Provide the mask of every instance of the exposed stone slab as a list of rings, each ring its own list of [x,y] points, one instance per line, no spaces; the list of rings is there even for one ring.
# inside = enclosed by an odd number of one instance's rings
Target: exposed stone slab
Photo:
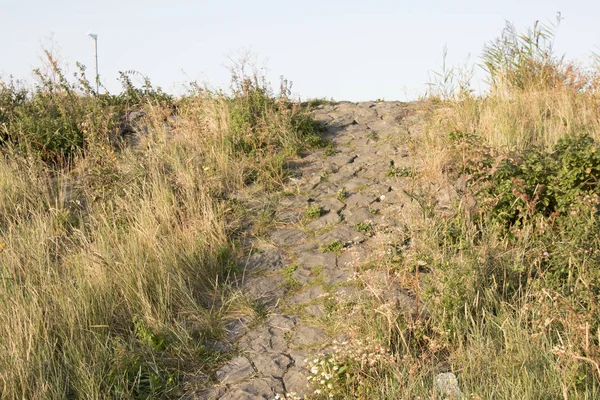
[[[324,268],[321,274],[322,279],[324,283],[332,285],[347,281],[351,278],[353,274],[350,270],[346,269],[342,269],[335,267],[337,268]]]
[[[323,197],[315,201],[314,204],[323,208],[323,210],[333,213],[339,213],[346,205],[335,197]],[[332,196],[336,193],[331,193]]]
[[[226,364],[216,372],[216,378],[219,382],[224,383],[230,384],[239,382],[255,374],[255,371],[252,366],[250,362],[247,358],[242,356],[238,356],[233,359]]]
[[[368,207],[374,200],[371,196],[367,196],[361,193],[356,193],[351,195],[345,200],[345,201],[348,207]]]
[[[255,352],[267,352],[284,353],[288,350],[288,346],[284,336],[275,334],[271,332],[269,327],[264,326],[251,331],[250,331],[239,340],[238,345],[239,349]]]
[[[300,221],[302,217],[303,213],[299,211],[293,210],[285,209],[283,210],[277,210],[275,213],[275,218],[280,221],[282,222],[291,223],[296,223]]]
[[[338,241],[345,245],[362,242],[364,239],[364,235],[361,233],[356,231],[356,229],[347,225],[340,225],[333,230],[317,237],[316,241],[326,246],[336,241]]]
[[[340,222],[341,218],[336,212],[330,212],[315,220],[306,226],[311,230],[318,230],[323,228],[329,225],[333,225]]]
[[[298,265],[308,268],[312,268],[318,266],[328,267],[331,266],[336,266],[336,258],[335,254],[331,253],[324,253],[320,252],[313,251],[315,252],[305,252],[299,255],[297,262]]]
[[[316,318],[320,318],[326,315],[325,307],[321,304],[314,304],[309,306],[305,307],[305,312],[312,316]]]
[[[248,257],[245,262],[241,263],[241,267],[248,271],[259,271],[263,272],[268,271],[270,272],[279,270],[283,267],[284,259],[282,251],[276,248],[266,248],[264,249],[258,249],[258,251]]]
[[[345,209],[342,213],[345,221],[352,225],[373,220],[373,215],[368,207],[359,207],[357,208],[349,208]]]
[[[281,393],[283,390],[283,386],[279,380],[271,378],[261,378],[242,383],[231,387],[229,392],[227,392],[220,400],[249,400],[268,399],[272,399],[277,393]]]
[[[306,377],[311,375],[307,369],[296,366],[294,366],[286,373],[283,379],[284,384],[286,389],[289,392],[287,393],[294,392],[299,396],[303,397],[308,395],[313,392]]]
[[[292,338],[291,344],[296,347],[301,347],[312,346],[323,343],[327,340],[327,335],[325,331],[321,328],[313,327],[305,325],[300,325],[296,327],[295,334]]]
[[[285,291],[282,285],[284,277],[279,274],[263,275],[250,275],[244,280],[244,290],[253,298],[265,305],[274,305],[278,300],[284,296]]]
[[[288,356],[278,353],[260,353],[256,354],[250,354],[249,356],[258,372],[260,374],[265,377],[269,377],[282,378],[288,367],[292,362]]]
[[[276,245],[283,246],[290,246],[298,244],[307,240],[307,234],[300,230],[296,229],[280,229],[271,234],[271,239]]]
[[[290,304],[301,304],[310,302],[322,296],[326,293],[321,286],[313,286],[306,289],[300,293],[296,295],[290,300]]]
[[[309,354],[307,351],[303,350],[295,349],[296,350],[291,350],[289,354],[290,357],[293,361],[294,366],[299,367],[304,367],[308,364],[306,360],[308,359]]]

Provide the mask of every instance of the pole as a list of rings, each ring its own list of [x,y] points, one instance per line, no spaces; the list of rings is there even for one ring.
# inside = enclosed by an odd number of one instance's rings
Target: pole
[[[88,35],[90,37],[94,40],[94,45],[95,65],[95,71],[96,91],[96,95],[99,95],[99,81],[98,60],[98,48],[97,43],[98,35],[94,33],[89,32]]]
[[[97,39],[97,35],[94,36],[95,50],[95,63],[96,83],[96,94],[99,95],[99,80],[98,61],[98,54]]]

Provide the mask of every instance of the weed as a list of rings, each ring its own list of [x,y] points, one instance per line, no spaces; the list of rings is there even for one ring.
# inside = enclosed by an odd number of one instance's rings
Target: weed
[[[315,205],[310,205],[305,212],[305,218],[309,219],[310,220],[315,219],[320,217],[324,214],[324,210],[321,206]]]
[[[321,251],[325,253],[326,252],[332,252],[337,253],[341,252],[344,246],[342,242],[338,240],[336,240],[327,245],[321,246]]]
[[[362,184],[358,186],[354,189],[354,190],[359,193],[363,192],[369,188],[369,185],[367,184]]]
[[[370,233],[372,230],[372,223],[370,222],[361,222],[356,224],[355,225],[355,229],[359,232],[366,233]]]
[[[329,145],[325,148],[324,153],[325,156],[330,156],[334,155],[338,153],[338,150],[334,149],[336,148],[331,145]]]
[[[283,283],[284,287],[288,290],[293,290],[299,287],[301,285],[293,275],[294,272],[298,269],[298,265],[294,264],[292,264],[283,269],[283,273],[285,278]]]
[[[377,141],[379,139],[379,135],[375,131],[371,131],[365,136],[368,138],[372,140]]]
[[[386,177],[408,177],[412,176],[412,169],[409,167],[396,167],[392,165],[393,166],[390,166],[386,172]]]
[[[349,195],[347,191],[344,187],[341,187],[336,193],[336,198],[341,201],[343,202],[348,196]]]

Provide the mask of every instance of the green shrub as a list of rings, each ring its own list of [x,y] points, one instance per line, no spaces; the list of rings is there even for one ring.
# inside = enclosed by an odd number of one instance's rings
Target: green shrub
[[[569,208],[578,199],[584,196],[598,193],[598,177],[600,177],[600,153],[594,140],[589,135],[575,135],[560,139],[551,152],[535,149],[529,150],[502,161],[497,169],[487,179],[487,186],[480,194],[485,203],[489,206],[491,218],[507,226],[522,225],[524,221],[540,216],[547,218],[570,212]]]
[[[66,164],[77,154],[85,154],[95,143],[107,141],[119,131],[122,117],[132,108],[150,102],[172,107],[173,99],[158,88],[154,88],[145,76],[142,88],[136,88],[129,77],[138,73],[134,71],[121,72],[122,93],[116,95],[95,93],[85,74],[85,67],[78,63],[79,72],[75,74],[76,82],[69,81],[51,54],[46,50],[45,54],[51,73],[43,73],[38,69],[34,71],[38,81],[32,91],[18,86],[15,82],[0,82],[0,144],[11,144],[22,151],[36,154],[46,162],[56,164]]]

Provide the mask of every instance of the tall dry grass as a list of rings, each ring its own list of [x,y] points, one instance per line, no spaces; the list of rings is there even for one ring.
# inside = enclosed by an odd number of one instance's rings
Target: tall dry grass
[[[140,91],[126,78],[124,92],[118,95],[99,95],[69,83],[54,63],[53,72],[63,79],[44,79],[33,93],[2,84],[2,128],[0,166],[0,391],[2,398],[161,398],[182,396],[189,381],[201,386],[211,383],[203,380],[223,355],[209,346],[223,334],[225,321],[242,313],[252,316],[252,305],[230,285],[237,268],[237,246],[229,228],[232,222],[227,213],[227,197],[250,182],[270,191],[285,179],[285,160],[304,145],[306,136],[319,140],[315,126],[283,96],[277,97],[257,77],[244,77],[238,90],[230,95],[200,89],[177,101],[147,86]],[[117,137],[119,116],[132,109],[145,113],[135,132],[123,140]],[[91,124],[104,118],[108,123]]]
[[[335,362],[341,374],[333,392],[351,399],[359,386],[364,398],[449,398],[436,389],[435,378],[442,372],[454,372],[465,399],[592,399],[600,396],[600,315],[597,308],[600,283],[598,268],[599,241],[598,172],[600,156],[598,149],[600,112],[598,86],[600,75],[596,65],[586,69],[553,54],[553,27],[536,24],[530,31],[518,32],[510,24],[500,37],[487,45],[481,59],[491,88],[480,96],[469,89],[469,72],[446,70],[436,74],[438,87],[429,87],[430,97],[419,104],[429,112],[413,131],[420,133],[411,139],[418,171],[409,185],[419,207],[415,213],[406,205],[400,228],[361,271],[358,280],[377,294],[352,305],[343,316],[347,331],[382,343],[395,357],[371,368],[347,360]],[[399,284],[405,292],[423,301],[419,316],[406,300],[391,304],[381,293],[396,291]],[[362,388],[357,382],[364,375],[368,376]],[[382,276],[387,286],[373,278]]]

